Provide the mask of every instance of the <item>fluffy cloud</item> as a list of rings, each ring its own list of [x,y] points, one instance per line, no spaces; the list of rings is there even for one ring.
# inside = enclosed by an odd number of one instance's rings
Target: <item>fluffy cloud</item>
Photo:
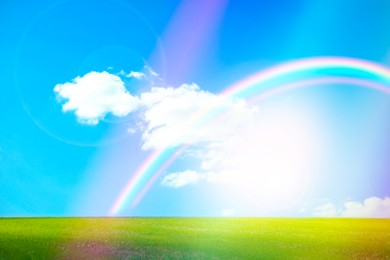
[[[366,199],[363,203],[352,201],[346,202],[344,205],[345,209],[341,213],[341,217],[354,217],[377,218],[390,218],[390,198],[386,197],[383,199],[376,197],[371,197]]]
[[[355,201],[349,201],[345,203],[343,208],[339,209],[332,203],[327,203],[318,207],[314,209],[313,216],[324,217],[341,217],[364,218],[390,218],[390,198],[386,197],[383,199],[376,197],[371,197],[366,199],[365,199],[363,203]]]
[[[225,139],[234,133],[257,113],[257,108],[249,105],[242,100],[214,94],[202,90],[195,84],[184,84],[176,88],[168,87],[155,86],[159,81],[159,75],[146,66],[142,72],[119,73],[119,75],[147,81],[152,89],[143,92],[138,96],[133,96],[126,90],[124,82],[120,76],[104,72],[91,72],[81,77],[77,77],[71,82],[56,85],[54,90],[59,101],[63,103],[62,108],[64,112],[73,111],[81,124],[95,125],[109,113],[118,117],[122,117],[134,112],[138,118],[137,127],[141,128],[143,143],[142,149],[151,149],[173,147],[188,143],[195,144],[220,141]],[[223,124],[218,124],[207,126],[203,123],[208,117],[221,114],[226,111],[230,111],[223,119]],[[130,132],[134,132],[134,126],[130,126]]]
[[[235,99],[210,93],[202,90],[195,84],[189,85],[185,84],[177,88],[152,88],[150,92],[145,92],[141,94],[140,99],[144,107],[142,118],[144,124],[143,145],[143,149],[173,147],[187,143],[196,144],[208,142],[215,142],[223,140],[235,133],[257,113],[257,108],[250,106],[242,100]],[[223,119],[223,124],[205,125],[205,118],[215,115],[221,115],[224,111],[229,111]]]
[[[81,77],[77,77],[71,82],[56,85],[54,91],[60,101],[64,100],[62,107],[63,112],[75,111],[74,112],[79,122],[85,124],[96,125],[106,114],[110,113],[115,116],[122,117],[127,115],[131,112],[135,110],[140,106],[140,102],[138,98],[133,96],[127,91],[121,78],[107,72],[91,72]]]

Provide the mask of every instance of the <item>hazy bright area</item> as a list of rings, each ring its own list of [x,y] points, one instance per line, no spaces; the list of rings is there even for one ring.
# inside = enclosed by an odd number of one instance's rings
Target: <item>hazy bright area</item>
[[[331,219],[255,218],[15,218],[15,219],[0,219],[0,259],[111,259],[138,258],[161,259],[270,259],[292,259],[296,258],[319,259],[390,259],[390,220],[382,219],[351,219],[335,218]]]
[[[390,218],[390,166],[388,157],[390,150],[390,33],[390,1],[320,0],[166,0],[162,1],[92,0],[0,0],[0,217],[129,217],[175,216],[180,217],[303,217]]]

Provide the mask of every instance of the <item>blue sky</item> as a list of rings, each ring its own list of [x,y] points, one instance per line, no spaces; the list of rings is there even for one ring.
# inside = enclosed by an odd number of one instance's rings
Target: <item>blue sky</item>
[[[0,3],[0,190],[0,215],[5,216],[265,216],[355,216],[390,217],[389,165],[387,161],[390,99],[387,93],[365,86],[367,80],[390,88],[390,79],[362,69],[319,68],[310,68],[297,74],[277,76],[267,90],[279,89],[282,84],[323,76],[361,79],[359,85],[342,82],[314,84],[278,93],[251,103],[250,97],[224,95],[224,90],[250,76],[278,65],[326,56],[351,58],[351,64],[363,61],[387,71],[390,64],[390,37],[388,30],[390,5],[389,1],[326,1],[322,0],[274,1],[203,0],[165,1],[6,1]],[[139,170],[156,150],[160,153],[144,172]],[[262,84],[258,82],[252,86],[256,95],[264,93]]]

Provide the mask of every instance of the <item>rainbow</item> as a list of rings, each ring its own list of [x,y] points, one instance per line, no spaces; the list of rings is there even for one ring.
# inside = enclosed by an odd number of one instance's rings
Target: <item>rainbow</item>
[[[372,62],[352,58],[338,57],[315,57],[296,60],[272,67],[261,71],[241,80],[222,91],[219,94],[224,96],[244,98],[249,102],[254,102],[287,90],[309,86],[338,83],[363,86],[390,94],[390,69]],[[152,186],[161,174],[165,172],[172,163],[188,148],[190,144],[186,144],[176,149],[162,149],[152,151],[131,177],[109,211],[109,216],[116,216],[124,206],[130,203],[134,206],[141,200],[143,196]],[[201,120],[208,115],[206,109],[191,116],[188,122],[192,123]],[[301,79],[302,76],[307,77],[314,77],[314,79]]]

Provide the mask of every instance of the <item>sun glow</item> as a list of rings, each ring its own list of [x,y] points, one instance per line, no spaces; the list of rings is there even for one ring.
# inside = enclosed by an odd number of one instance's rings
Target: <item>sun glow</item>
[[[225,145],[223,153],[224,158],[223,162],[219,167],[229,187],[229,192],[232,191],[239,200],[246,201],[255,206],[271,210],[277,210],[291,207],[304,196],[315,176],[314,169],[317,162],[317,155],[321,140],[318,128],[319,124],[313,115],[301,109],[287,104],[285,107],[279,105],[275,108],[268,109],[267,113],[262,114],[255,124],[246,128],[242,136],[233,143]]]

